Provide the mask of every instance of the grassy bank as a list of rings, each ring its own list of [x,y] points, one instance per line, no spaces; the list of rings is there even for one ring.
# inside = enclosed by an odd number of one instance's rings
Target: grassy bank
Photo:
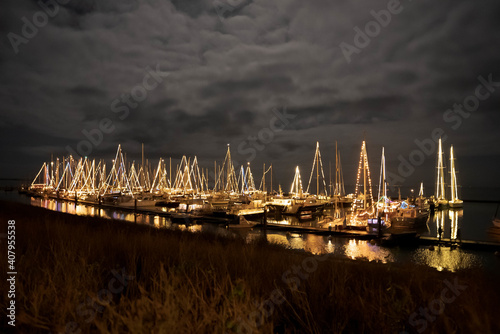
[[[336,259],[330,256],[314,256],[263,243],[244,244],[242,240],[170,230],[159,230],[145,226],[103,219],[73,216],[19,204],[0,202],[2,233],[7,233],[7,219],[16,220],[16,269],[18,273],[16,291],[17,318],[16,329],[20,332],[84,333],[97,332],[124,333],[194,333],[277,332],[332,333],[349,332],[398,333],[404,330],[410,332],[500,332],[498,317],[500,294],[498,277],[491,277],[480,271],[439,272],[423,266],[367,263]],[[1,271],[7,272],[6,256],[2,256]],[[6,279],[0,282],[0,291],[8,291]],[[8,300],[5,292],[2,296],[2,309],[6,309]],[[434,308],[438,314],[423,314],[428,307]],[[1,240],[2,254],[6,254],[5,238]],[[9,329],[4,316],[1,329]]]

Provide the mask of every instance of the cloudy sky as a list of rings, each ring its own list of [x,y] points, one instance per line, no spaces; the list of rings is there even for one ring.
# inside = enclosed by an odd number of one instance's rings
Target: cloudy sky
[[[435,173],[435,149],[428,145],[429,154],[420,152],[415,140],[429,143],[435,130],[441,130],[447,157],[450,144],[454,144],[461,183],[465,186],[500,185],[498,170],[500,163],[500,33],[500,3],[496,1],[396,1],[202,0],[185,1],[135,0],[75,0],[45,1],[47,16],[39,1],[12,0],[3,2],[0,17],[2,44],[0,52],[0,94],[1,120],[0,177],[25,178],[33,176],[45,160],[78,151],[91,157],[111,159],[120,142],[129,160],[140,158],[141,143],[145,143],[146,155],[154,164],[159,157],[178,159],[183,155],[197,156],[202,166],[213,168],[213,160],[222,161],[229,143],[235,160],[240,164],[250,160],[256,177],[260,178],[263,163],[274,165],[274,183],[289,189],[295,165],[301,166],[302,179],[308,179],[313,160],[315,145],[319,141],[327,179],[329,161],[335,162],[335,140],[340,150],[346,184],[354,184],[361,143],[365,137],[373,176],[378,177],[382,145],[386,150],[387,168],[395,176],[393,182],[416,188],[422,179],[431,190]],[[452,111],[454,104],[468,104],[467,109]],[[98,144],[88,145],[86,133]]]

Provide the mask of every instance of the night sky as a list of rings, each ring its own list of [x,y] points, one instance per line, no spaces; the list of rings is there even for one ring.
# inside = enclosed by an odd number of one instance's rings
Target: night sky
[[[460,183],[464,186],[500,186],[500,63],[500,3],[496,1],[371,1],[220,0],[196,1],[122,0],[45,2],[49,16],[37,1],[3,0],[0,15],[2,42],[0,53],[0,93],[1,119],[0,178],[28,178],[35,175],[43,162],[79,149],[90,157],[112,159],[120,142],[129,160],[140,160],[141,142],[145,144],[146,156],[156,165],[158,157],[179,159],[184,155],[198,157],[201,166],[213,169],[214,159],[221,163],[229,143],[235,160],[240,164],[251,161],[255,178],[260,180],[263,163],[274,165],[273,183],[289,190],[295,166],[299,164],[306,187],[313,160],[315,145],[319,141],[327,179],[329,161],[335,162],[335,140],[340,149],[346,184],[354,184],[362,139],[366,139],[373,179],[378,179],[381,151],[385,147],[388,170],[394,175],[392,182],[415,188],[423,180],[429,193],[434,185],[436,154],[431,145],[426,146],[430,154],[420,152],[415,140],[428,143],[441,128],[447,158],[450,144],[454,144]],[[411,159],[416,163],[413,172],[401,166]],[[90,136],[96,144],[81,144]]]

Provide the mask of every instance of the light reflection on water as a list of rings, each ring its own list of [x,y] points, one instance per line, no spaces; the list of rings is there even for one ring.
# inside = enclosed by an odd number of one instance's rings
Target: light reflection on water
[[[481,260],[480,256],[472,253],[465,252],[459,249],[451,249],[448,247],[437,247],[433,250],[426,248],[419,248],[414,251],[413,257],[415,262],[423,264],[441,271],[445,269],[453,272],[462,269],[473,268],[471,267],[481,266]]]
[[[365,259],[365,260],[385,263],[390,262],[394,262],[394,257],[387,248],[378,247],[380,246],[370,244],[367,240],[349,240],[348,244],[345,246],[345,254],[348,258],[355,259]]]
[[[291,249],[302,249],[313,254],[322,254],[329,253],[355,260],[365,260],[385,263],[396,261],[390,250],[376,245],[371,244],[365,240],[360,240],[337,238],[331,238],[327,236],[308,234],[301,234],[285,232],[276,232],[267,232],[267,239],[269,242],[281,245]],[[262,236],[260,231],[253,231],[248,234],[246,238],[247,242],[254,240]]]
[[[155,215],[135,214],[134,213],[105,208],[100,208],[95,206],[65,201],[60,201],[52,199],[42,198],[35,198],[31,197],[31,205],[45,208],[50,210],[82,216],[90,216],[127,221],[142,224],[150,225],[158,227],[171,227],[172,225],[171,221],[167,218]]]
[[[438,211],[429,219],[428,223],[429,233],[420,233],[423,235],[429,235],[434,236],[439,238],[439,228],[441,228],[442,233],[441,237],[446,238],[457,239],[459,235],[463,222],[464,213],[463,209],[458,210],[456,209],[450,209],[448,210],[444,210]],[[462,235],[461,231],[460,236]]]
[[[303,233],[280,232],[274,231],[267,231],[267,240],[268,242],[281,245],[290,249],[304,250],[316,255],[327,253],[333,253],[335,249],[335,246],[329,238],[325,236]],[[245,235],[246,242],[250,242],[262,237],[262,233],[259,229],[254,231],[246,232],[246,237]]]
[[[330,253],[340,257],[356,260],[372,261],[384,263],[395,262],[412,262],[429,266],[438,270],[447,270],[452,271],[479,266],[485,266],[495,265],[498,269],[498,260],[493,258],[485,262],[485,253],[469,252],[458,249],[443,248],[438,247],[433,251],[423,247],[410,250],[395,248],[390,249],[371,244],[369,241],[340,238],[333,238],[313,234],[267,231],[267,241],[282,245],[291,249],[300,249],[315,254]],[[192,232],[206,232],[227,235],[235,235],[228,230],[211,224],[197,225],[182,225],[172,224],[169,218],[156,215],[137,214],[111,209],[98,207],[70,202],[39,198],[31,198],[31,204],[37,206],[56,211],[79,215],[86,215],[121,220],[163,228],[175,228]],[[463,222],[463,210],[446,210],[437,212],[429,220],[422,235],[438,236],[438,227],[442,226],[443,238],[457,238]],[[251,231],[237,231],[248,243],[262,236],[262,231],[257,228]],[[286,221],[292,224],[299,224],[293,219],[288,217]],[[308,224],[314,225],[314,220]]]

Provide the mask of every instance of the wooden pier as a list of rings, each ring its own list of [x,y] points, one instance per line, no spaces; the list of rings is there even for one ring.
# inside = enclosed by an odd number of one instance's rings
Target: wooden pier
[[[445,238],[440,239],[436,237],[421,236],[419,239],[419,244],[422,245],[435,246],[454,247],[458,247],[462,249],[474,250],[485,251],[500,251],[500,243],[482,241],[466,240],[460,240]]]
[[[359,230],[350,229],[334,230],[330,230],[326,228],[307,226],[296,225],[280,224],[267,222],[267,227],[269,230],[273,230],[295,232],[334,236],[341,237],[355,238],[357,239],[368,240],[373,239],[377,237],[376,233]],[[265,226],[261,223],[254,226],[258,228]]]

